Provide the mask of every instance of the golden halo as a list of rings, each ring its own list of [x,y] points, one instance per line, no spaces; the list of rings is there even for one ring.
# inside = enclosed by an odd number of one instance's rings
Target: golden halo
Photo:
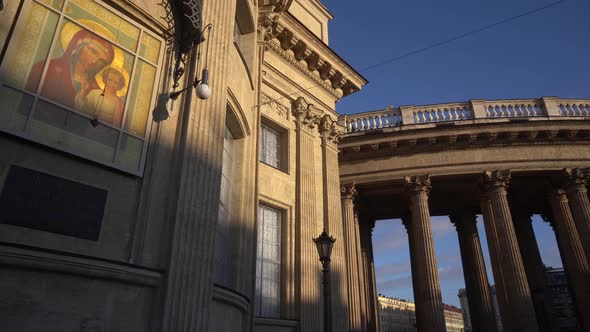
[[[117,92],[117,96],[122,97],[126,95],[128,91],[129,77],[129,75],[127,71],[121,66],[116,66],[112,65],[105,68],[98,73],[95,77],[97,83],[101,89],[103,91],[105,87],[105,83],[102,76],[104,71],[108,69],[112,69],[116,70],[121,73],[124,78],[124,83],[123,87],[119,90]]]
[[[63,26],[60,36],[60,40],[62,48],[65,51],[67,49],[68,45],[74,36],[77,32],[83,29],[83,27],[71,21],[67,21]],[[78,22],[84,25],[90,29],[90,31],[96,34],[113,42],[115,41],[115,36],[106,28],[102,25],[96,22],[90,20],[84,19],[79,19]]]
[[[69,44],[76,33],[84,28],[68,20],[63,26],[60,35],[60,39],[62,50],[65,52],[67,49]],[[90,20],[84,19],[79,19],[78,22],[84,25],[90,29],[90,31],[100,36],[101,37],[111,41],[115,41],[115,36],[106,28],[102,25],[96,22]],[[111,63],[118,66],[122,67],[124,63],[124,56],[123,51],[111,43],[114,50],[114,57]]]

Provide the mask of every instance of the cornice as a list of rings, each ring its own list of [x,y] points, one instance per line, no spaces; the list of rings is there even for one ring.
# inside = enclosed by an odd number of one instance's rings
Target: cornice
[[[346,136],[341,140],[339,147],[341,152],[339,156],[341,161],[358,160],[383,156],[404,155],[420,153],[472,149],[495,147],[553,145],[573,144],[590,145],[590,128],[586,126],[548,126],[544,123],[539,125],[516,128],[510,128],[510,126],[486,126],[478,130],[472,130],[478,127],[464,128],[449,128],[445,130],[435,129],[422,132],[416,131],[399,131],[386,136],[374,136],[374,139],[366,140],[364,136],[352,137]]]
[[[282,48],[276,40],[271,40],[266,43],[269,49],[296,68],[323,88],[338,100],[343,97],[342,91],[334,89],[327,81],[323,80],[300,61],[296,59],[294,55],[287,51]]]
[[[288,12],[277,12],[269,8],[259,11],[258,40],[266,45],[268,49],[280,56],[335,97],[336,101],[361,89],[362,85],[366,84],[367,80],[359,74],[325,44],[309,31]]]

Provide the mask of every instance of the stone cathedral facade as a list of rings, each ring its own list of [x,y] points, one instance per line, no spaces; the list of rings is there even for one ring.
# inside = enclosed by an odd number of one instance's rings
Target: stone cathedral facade
[[[344,128],[337,124],[336,101],[361,89],[367,81],[328,47],[328,22],[333,16],[319,0],[202,0],[203,23],[212,25],[210,39],[201,45],[201,56],[189,55],[179,89],[189,85],[207,66],[211,96],[203,101],[192,90],[166,102],[167,114],[154,113],[159,94],[172,90],[173,55],[166,41],[169,33],[164,8],[149,0],[12,0],[0,12],[0,295],[0,330],[9,331],[319,331],[324,327],[320,264],[313,240],[324,228],[337,239],[332,255],[331,286],[334,331],[376,329],[375,305],[368,302],[369,288],[350,288],[349,279],[374,280],[374,276],[359,276],[358,266],[347,265],[347,257],[359,248],[345,248],[346,239],[356,237],[343,227],[337,142]]]

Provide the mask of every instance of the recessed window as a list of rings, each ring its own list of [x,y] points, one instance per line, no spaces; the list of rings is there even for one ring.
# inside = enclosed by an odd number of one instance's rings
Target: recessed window
[[[282,211],[265,205],[260,204],[258,212],[257,239],[256,281],[256,315],[261,317],[280,318],[280,293],[281,285],[280,281],[281,259],[281,233]]]
[[[216,229],[214,268],[214,283],[228,287],[230,280],[230,245],[231,241],[230,237],[231,205],[231,199],[232,185],[234,178],[233,170],[234,160],[234,138],[229,128],[226,126],[224,134],[224,147],[223,160],[218,218]]]
[[[11,40],[5,57],[0,65],[0,129],[7,132],[135,174],[142,172],[150,121],[150,114],[156,93],[156,83],[163,45],[160,38],[125,18],[117,12],[95,1],[81,0],[62,0],[42,1],[32,0],[26,2]]]
[[[266,164],[279,169],[281,168],[281,152],[282,150],[281,133],[267,126],[263,125],[261,129],[261,161]]]
[[[260,134],[260,161],[265,164],[271,166],[284,172],[288,172],[288,135],[285,129],[264,118],[263,117]]]

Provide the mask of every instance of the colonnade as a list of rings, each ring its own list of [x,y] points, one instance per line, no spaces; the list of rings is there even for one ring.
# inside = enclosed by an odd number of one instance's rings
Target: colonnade
[[[483,218],[502,323],[505,331],[548,331],[554,329],[548,319],[548,299],[544,298],[544,268],[531,224],[531,212],[519,207],[515,209],[510,208],[508,198],[511,175],[510,170],[493,170],[483,172],[480,177],[480,207]],[[583,331],[590,331],[590,247],[590,206],[587,193],[588,173],[580,169],[564,169],[548,194],[546,205],[551,208],[543,216],[553,227],[574,301],[579,325]],[[418,331],[445,331],[445,324],[439,277],[434,249],[428,201],[432,183],[429,175],[406,177],[404,181],[408,205],[407,213],[402,220],[408,232],[413,285],[416,308],[416,322]],[[344,225],[346,233],[349,291],[350,301],[364,299],[362,305],[354,307],[359,313],[350,313],[355,320],[350,322],[351,331],[378,331],[376,293],[370,234],[374,220],[359,220],[354,185],[343,186],[342,204]],[[477,210],[452,212],[450,219],[457,229],[472,325],[474,331],[497,331],[489,285],[476,223]]]

